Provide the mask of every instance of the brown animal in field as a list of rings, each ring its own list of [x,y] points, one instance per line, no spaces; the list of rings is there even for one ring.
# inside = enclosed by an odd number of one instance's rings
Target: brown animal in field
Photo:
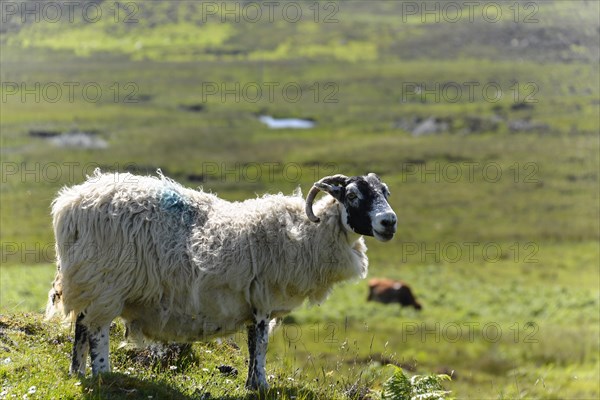
[[[385,304],[394,303],[400,303],[401,307],[412,306],[417,310],[421,310],[422,308],[421,304],[417,301],[410,288],[405,282],[382,278],[374,278],[368,281],[369,287],[369,293],[367,301],[377,301]]]

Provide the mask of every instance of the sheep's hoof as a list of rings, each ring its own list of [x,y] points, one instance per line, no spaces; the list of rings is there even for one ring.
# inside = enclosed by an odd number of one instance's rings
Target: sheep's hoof
[[[75,367],[71,366],[69,369],[69,377],[74,378],[85,378],[86,376],[86,372],[85,368],[81,368],[80,366],[76,365]]]
[[[253,391],[257,391],[264,392],[268,391],[269,387],[268,383],[266,381],[262,382],[260,382],[254,379],[248,379],[245,385],[246,389]]]

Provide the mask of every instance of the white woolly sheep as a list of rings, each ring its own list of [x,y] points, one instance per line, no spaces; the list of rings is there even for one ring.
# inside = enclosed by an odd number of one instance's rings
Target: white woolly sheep
[[[270,322],[300,306],[307,299],[313,303],[323,302],[337,282],[366,276],[368,264],[363,235],[372,236],[381,241],[390,241],[396,230],[396,216],[387,202],[388,188],[375,174],[353,177],[338,175],[326,177],[315,183],[304,202],[299,191],[292,196],[269,195],[241,202],[228,202],[212,194],[186,188],[163,176],[145,177],[128,174],[103,174],[97,171],[84,184],[62,189],[52,206],[58,270],[49,297],[47,317],[59,311],[76,322],[70,374],[85,374],[87,353],[91,354],[92,374],[109,371],[109,327],[114,318],[122,316],[133,336],[166,342],[187,342],[229,335],[246,325],[249,345],[249,369],[246,385],[249,389],[267,389],[265,366]],[[317,202],[313,208],[314,199],[320,190],[330,195]]]

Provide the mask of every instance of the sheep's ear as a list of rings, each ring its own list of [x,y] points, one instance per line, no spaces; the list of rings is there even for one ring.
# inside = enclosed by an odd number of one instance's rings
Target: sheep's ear
[[[326,183],[317,182],[315,185],[317,187],[322,191],[326,192],[332,196],[337,200],[342,203],[344,195],[346,189],[342,186],[331,185]]]

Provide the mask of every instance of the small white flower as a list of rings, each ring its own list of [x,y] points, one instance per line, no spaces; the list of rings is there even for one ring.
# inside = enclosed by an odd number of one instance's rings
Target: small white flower
[[[202,368],[202,371],[207,373],[211,371],[207,368]]]
[[[80,386],[81,384],[81,382],[77,382],[73,385],[76,386]]]
[[[28,390],[28,394],[32,394],[36,393],[37,389],[37,387],[35,386],[31,386]]]
[[[9,357],[8,357],[4,359],[2,363],[6,365],[12,362],[11,358]]]
[[[170,371],[171,369],[172,371],[178,369],[176,368],[178,367],[173,365],[169,367]]]

